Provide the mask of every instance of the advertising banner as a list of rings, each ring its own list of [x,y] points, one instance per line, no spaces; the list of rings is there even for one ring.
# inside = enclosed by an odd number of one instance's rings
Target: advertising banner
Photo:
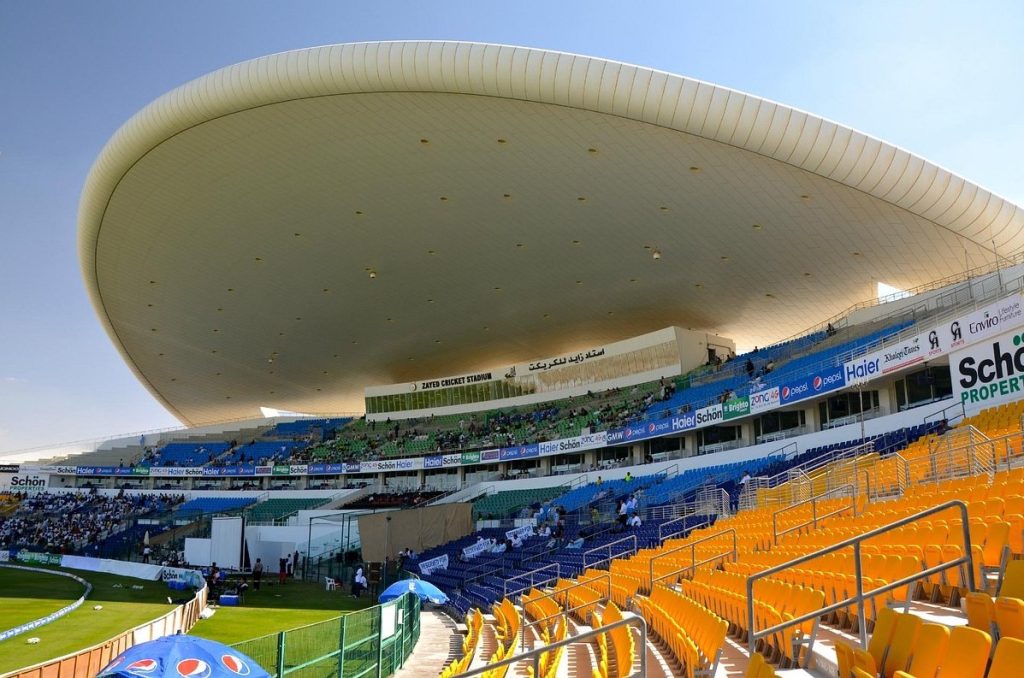
[[[478,464],[481,460],[481,454],[478,450],[473,452],[462,452],[460,459],[460,463],[463,465],[467,465]]]
[[[394,471],[417,471],[424,468],[424,460],[421,456],[414,458],[407,458],[388,460],[364,461],[360,463],[361,472],[372,473]]]
[[[286,476],[290,474],[290,465],[274,465],[272,470],[272,474],[276,476]]]
[[[1024,308],[1020,295],[1015,294],[937,328],[940,342],[949,350],[954,350],[1008,331],[1024,322]]]
[[[755,414],[779,407],[781,398],[780,393],[780,388],[776,386],[771,388],[764,389],[755,393],[750,393],[750,413]]]
[[[709,426],[713,426],[723,421],[723,409],[721,404],[718,404],[696,410],[695,423],[696,428],[701,428]]]
[[[462,462],[462,455],[458,453],[453,454],[428,456],[423,458],[423,469],[433,469],[445,467],[454,467],[459,466]]]
[[[257,465],[255,468],[255,476],[268,476],[273,474],[274,467],[270,465]]]
[[[723,405],[723,416],[724,420],[729,420],[750,415],[750,399],[746,396],[736,398],[726,401]]]
[[[788,382],[780,387],[780,404],[784,405],[794,402],[818,396],[828,392],[842,388],[845,384],[843,367],[837,366],[825,370],[821,372]]]
[[[30,494],[45,492],[48,486],[48,476],[44,474],[20,474],[10,475],[5,473],[0,475],[0,490],[15,492],[26,492]]]
[[[531,444],[514,447],[500,449],[500,461],[506,461],[538,457],[540,453],[538,444]]]
[[[33,563],[45,565],[61,565],[62,557],[60,554],[41,553],[23,550],[17,551],[16,559],[18,562],[29,563]]]
[[[489,462],[498,461],[500,458],[500,449],[492,449],[490,450],[485,450],[480,452],[480,460],[484,462]]]
[[[967,406],[978,404],[989,406],[1020,399],[1024,393],[1024,327],[1019,327],[1015,330],[974,344],[952,354],[950,362],[951,378],[954,394]]]
[[[41,467],[40,471],[55,475],[75,475],[77,471],[77,466],[57,465],[55,466],[49,466]]]
[[[538,444],[540,455],[548,455],[580,451],[600,448],[606,446],[607,436],[607,432],[602,432],[554,441],[543,442]]]
[[[20,466],[17,464],[0,464],[0,473],[9,473],[16,474],[19,472]]]
[[[203,472],[202,468],[184,467],[154,467],[150,469],[150,476],[155,477],[191,477],[202,476]]]

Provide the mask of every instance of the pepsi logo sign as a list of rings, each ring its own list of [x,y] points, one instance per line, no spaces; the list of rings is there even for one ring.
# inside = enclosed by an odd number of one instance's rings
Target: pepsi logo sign
[[[790,387],[786,386],[785,385],[782,389],[781,394],[782,399],[785,400],[789,398],[790,394]]]
[[[210,666],[205,661],[194,658],[190,658],[179,661],[176,666],[177,673],[184,678],[209,678],[212,672]]]
[[[141,659],[133,662],[124,667],[123,671],[131,674],[145,676],[155,671],[158,667],[158,662],[154,659]]]
[[[813,380],[812,385],[815,391],[821,390],[822,382],[822,378],[819,376],[815,376]]]
[[[225,654],[221,656],[221,663],[229,670],[238,675],[248,675],[250,671],[249,665],[237,656]]]

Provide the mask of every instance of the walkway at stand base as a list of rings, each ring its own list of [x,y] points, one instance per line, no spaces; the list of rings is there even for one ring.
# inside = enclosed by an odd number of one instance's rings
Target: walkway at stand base
[[[458,630],[456,623],[449,617],[439,611],[423,609],[420,616],[420,637],[415,647],[402,668],[394,674],[395,678],[419,678],[439,675],[445,665],[460,653],[463,636]]]

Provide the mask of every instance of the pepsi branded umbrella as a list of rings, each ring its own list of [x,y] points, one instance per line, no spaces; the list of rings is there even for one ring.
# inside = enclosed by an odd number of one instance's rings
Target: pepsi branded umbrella
[[[249,657],[228,646],[221,643],[192,636],[179,634],[165,637],[133,646],[118,656],[99,672],[98,678],[116,677],[121,678],[237,678],[241,676],[247,678],[270,678],[270,674]]]
[[[407,580],[401,580],[391,585],[380,594],[378,601],[382,603],[398,598],[406,592],[411,592],[417,594],[421,600],[429,600],[437,604],[443,604],[448,602],[448,596],[435,586],[425,581],[418,579],[409,579]]]

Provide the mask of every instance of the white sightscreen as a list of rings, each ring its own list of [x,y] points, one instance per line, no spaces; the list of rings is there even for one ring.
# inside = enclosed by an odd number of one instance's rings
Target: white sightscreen
[[[222,569],[241,569],[243,519],[239,517],[214,517],[212,521],[211,538],[211,560],[216,563]]]
[[[185,539],[184,552],[184,556],[187,563],[194,566],[209,566],[211,563],[211,539],[188,537]]]

